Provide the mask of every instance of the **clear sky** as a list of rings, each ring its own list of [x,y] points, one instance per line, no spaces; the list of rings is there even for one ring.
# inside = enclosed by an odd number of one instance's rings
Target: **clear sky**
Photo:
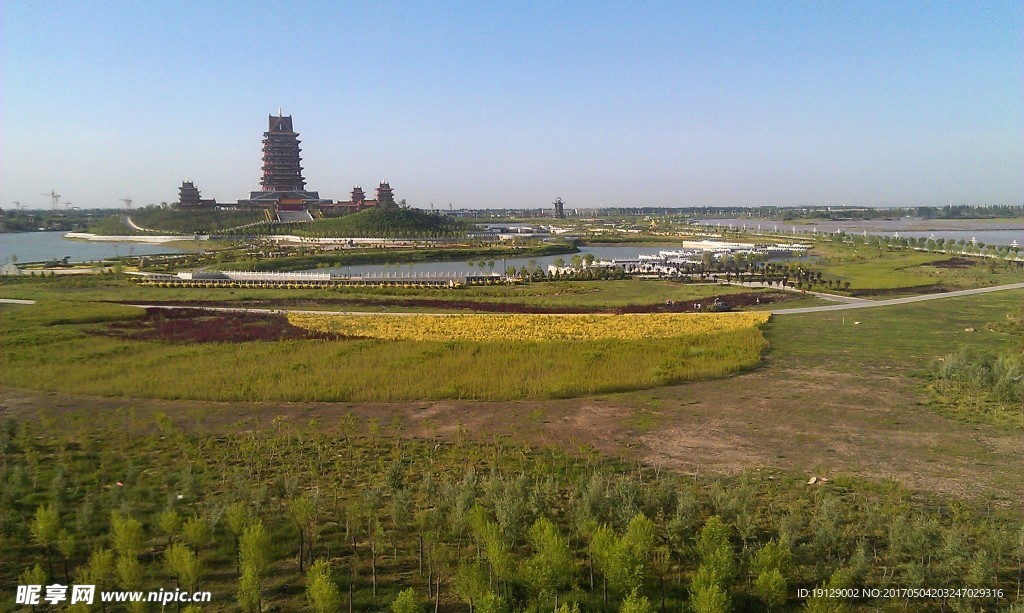
[[[52,188],[77,207],[124,206],[117,199],[132,195],[136,206],[176,200],[179,182],[192,178],[205,196],[231,202],[258,188],[266,116],[283,107],[301,134],[307,188],[344,200],[355,183],[369,189],[388,178],[399,198],[419,207],[542,207],[561,195],[569,206],[886,205],[1024,203],[1024,2],[904,2],[441,2],[433,3],[253,2],[64,2],[0,1],[0,207],[49,208]]]

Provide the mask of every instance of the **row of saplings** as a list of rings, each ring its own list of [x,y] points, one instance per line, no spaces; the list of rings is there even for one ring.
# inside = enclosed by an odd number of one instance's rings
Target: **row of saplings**
[[[324,501],[305,493],[285,503],[287,520],[269,525],[251,514],[250,505],[237,502],[221,509],[220,531],[200,515],[186,518],[173,509],[158,514],[147,533],[140,521],[121,511],[111,512],[108,534],[72,574],[68,566],[77,546],[54,503],[38,506],[30,523],[31,536],[45,550],[46,560],[27,569],[19,578],[20,585],[46,585],[47,581],[96,585],[98,590],[144,590],[157,578],[189,592],[203,589],[207,574],[224,576],[226,560],[234,559],[235,599],[243,611],[260,611],[283,590],[293,592],[297,576],[285,569],[294,558],[297,535],[299,574],[305,574],[305,600],[311,611],[365,610],[370,602],[379,607],[378,578],[384,576],[405,589],[389,598],[392,611],[450,611],[456,598],[475,612],[608,610],[637,612],[675,610],[710,612],[757,609],[771,611],[798,604],[794,585],[806,584],[809,569],[796,567],[789,528],[759,545],[750,539],[750,518],[736,517],[734,526],[716,514],[689,530],[700,505],[690,498],[682,500],[673,519],[659,515],[654,522],[640,511],[619,531],[584,511],[572,519],[568,534],[549,518],[539,514],[520,539],[496,516],[522,515],[522,509],[489,509],[476,502],[463,512],[465,479],[448,487],[442,495],[456,498],[447,508],[425,508],[413,516],[407,490],[394,490],[390,504],[384,504],[380,491],[367,490],[366,501],[348,505],[334,521],[325,521]],[[1024,553],[1024,528],[1003,546],[984,543],[972,554],[963,534],[954,528],[944,533],[935,520],[899,516],[890,528],[888,555],[875,548],[875,567],[905,556],[910,562],[886,567],[896,585],[927,587],[934,579],[983,587],[998,584],[1000,568],[1015,556],[1018,566]],[[843,589],[869,584],[869,544],[861,539],[849,554],[844,554],[836,497],[822,499],[812,519],[813,540],[801,546],[834,570],[820,587]],[[807,611],[842,611],[848,606],[840,599],[812,598],[801,603]],[[228,558],[224,538],[218,554],[216,531],[229,537],[234,555]],[[373,596],[354,599],[354,591],[369,588]],[[205,565],[219,558],[221,568],[209,572]]]
[[[557,449],[537,449],[497,436],[492,443],[469,443],[460,424],[456,443],[405,439],[396,417],[389,445],[376,418],[369,419],[364,437],[355,417],[345,416],[334,431],[312,420],[307,428],[274,420],[274,431],[263,434],[242,422],[232,434],[187,435],[161,415],[155,432],[132,413],[101,432],[90,415],[0,429],[0,581],[34,586],[50,582],[93,584],[99,589],[147,590],[175,585],[186,590],[211,590],[218,608],[229,601],[245,610],[380,610],[395,604],[398,610],[490,611],[549,610],[767,610],[803,607],[833,611],[843,601],[798,598],[797,588],[962,586],[1005,589],[1004,598],[968,601],[969,607],[1020,604],[1024,557],[1024,527],[1018,515],[960,505],[941,515],[899,490],[844,479],[812,487],[793,478],[757,473],[726,481],[683,479],[656,469],[605,464],[594,451],[571,456]]]
[[[672,582],[670,547],[659,545],[658,526],[641,513],[634,516],[623,534],[591,520],[583,529],[589,538],[581,557],[555,523],[542,516],[528,529],[528,547],[519,554],[488,511],[476,504],[467,517],[466,543],[472,551],[440,561],[437,550],[446,545],[424,536],[420,539],[418,573],[424,574],[424,547],[431,551],[426,594],[406,587],[391,602],[392,612],[440,611],[442,590],[449,589],[474,611],[481,613],[551,607],[556,611],[580,611],[579,602],[558,602],[580,580],[592,590],[599,589],[603,607],[626,612],[666,610],[666,582]],[[95,585],[98,592],[111,590],[144,591],[146,574],[162,575],[187,592],[200,591],[205,568],[199,554],[214,537],[205,521],[196,517],[186,520],[170,509],[159,515],[157,527],[162,550],[157,568],[142,562],[145,552],[153,553],[140,521],[116,511],[111,514],[109,546],[96,548],[72,578],[67,564],[75,546],[53,504],[38,507],[30,527],[34,539],[46,549],[47,563],[30,567],[18,578],[19,585],[46,585],[49,581]],[[708,518],[692,543],[699,565],[689,585],[689,607],[695,611],[730,611],[730,590],[741,569],[731,541],[732,528],[717,515]],[[225,525],[236,546],[237,604],[245,611],[262,611],[264,587],[277,555],[272,536],[261,520],[250,516],[246,506],[237,502],[226,509]],[[790,544],[773,539],[754,551],[747,561],[748,583],[765,610],[778,610],[792,597],[786,578],[794,569]],[[354,570],[319,557],[307,567],[305,596],[311,610],[323,613],[353,608]],[[363,545],[371,559],[372,589],[376,597],[379,565],[389,544],[378,519],[368,524]],[[860,550],[861,560],[834,573],[828,586],[847,587],[863,573],[864,558]],[[644,587],[654,579],[659,587],[654,604],[644,593]],[[358,536],[351,534],[354,560],[358,555]],[[809,603],[811,610],[831,610],[821,604]],[[299,563],[313,555],[302,552],[300,539]],[[344,595],[338,583],[348,585]],[[59,556],[55,573],[54,553]]]

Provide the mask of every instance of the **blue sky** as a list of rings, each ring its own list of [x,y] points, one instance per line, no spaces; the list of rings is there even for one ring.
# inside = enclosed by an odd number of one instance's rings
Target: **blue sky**
[[[261,139],[268,115],[283,107],[301,134],[307,186],[325,197],[344,198],[355,183],[367,189],[388,178],[399,197],[418,207],[542,207],[561,195],[569,206],[886,205],[1024,203],[1024,4],[1017,2],[565,2],[461,3],[211,2],[8,2],[0,3],[0,206],[48,207],[51,188],[79,207],[122,206],[118,199],[128,194],[139,204],[176,200],[179,182],[191,177],[205,196],[230,202],[259,187]]]

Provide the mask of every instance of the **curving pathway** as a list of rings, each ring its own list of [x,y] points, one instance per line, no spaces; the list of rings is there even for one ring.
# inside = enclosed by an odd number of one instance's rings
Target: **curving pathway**
[[[772,315],[785,315],[881,307],[1002,291],[1024,289],[1024,282],[1018,283],[941,293],[873,301],[859,299],[855,302],[851,302],[833,305],[771,310]],[[290,312],[341,315],[355,315],[386,314],[399,316],[417,314],[413,312],[332,311],[295,309],[276,309],[233,307],[206,307],[199,305],[165,305],[131,304],[127,305],[142,308],[191,309],[214,311],[243,312],[278,314]],[[35,304],[34,300],[0,299],[0,303],[17,304]]]
[[[854,301],[833,305],[771,310],[772,315],[784,315],[882,307],[934,300],[1017,289],[1024,289],[1024,282],[1019,283],[924,295],[882,300],[853,299]],[[132,304],[128,305],[143,308],[192,309],[228,312],[246,312],[276,314],[282,314],[291,312],[332,315],[392,315],[396,316],[422,314],[417,312],[359,311],[331,311],[319,310],[230,307],[207,307],[199,305],[164,305]]]
[[[868,308],[905,304],[933,300],[1017,289],[1024,289],[1024,283],[1016,283],[1003,285],[933,294],[883,300],[865,300],[834,305],[772,310],[772,315],[779,315],[809,313]]]

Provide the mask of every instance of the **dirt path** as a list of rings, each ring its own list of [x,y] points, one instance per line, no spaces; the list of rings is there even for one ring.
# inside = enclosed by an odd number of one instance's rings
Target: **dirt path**
[[[654,391],[649,395],[661,417],[661,426],[639,436],[639,455],[645,460],[688,472],[730,473],[747,468],[777,468],[827,476],[842,473],[896,481],[908,487],[968,498],[988,496],[1019,507],[1024,503],[1024,483],[1018,475],[1024,460],[1024,436],[1019,432],[956,422],[935,414],[924,406],[920,383],[888,371],[841,373],[824,370],[810,371],[770,367],[724,381],[711,381]]]
[[[223,403],[97,398],[0,389],[0,417],[20,418],[46,412],[61,414],[86,410],[97,416],[135,413],[144,423],[159,411],[173,417],[186,429],[215,433],[268,427],[275,418],[301,425],[316,417],[324,430],[336,431],[340,417],[351,412],[365,424],[372,415],[385,425],[400,415],[407,436],[453,439],[461,429],[470,437],[487,440],[498,434],[536,445],[557,445],[575,453],[590,447],[603,453],[658,465],[683,473],[727,475],[754,469],[774,469],[815,476],[853,475],[866,478],[894,480],[908,487],[963,498],[990,498],[1019,508],[1024,500],[1024,482],[1018,476],[1024,457],[1024,437],[1018,432],[958,423],[934,414],[921,405],[918,384],[892,372],[838,373],[824,370],[811,372],[769,365],[759,370],[732,378],[628,393],[566,400],[495,402],[446,401],[399,403]]]

